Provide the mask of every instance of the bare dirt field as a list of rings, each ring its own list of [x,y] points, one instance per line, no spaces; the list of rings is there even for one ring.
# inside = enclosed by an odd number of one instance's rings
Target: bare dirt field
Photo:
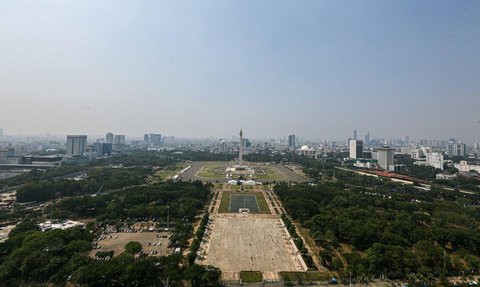
[[[112,233],[104,234],[105,238],[97,241],[100,248],[91,250],[90,256],[95,257],[96,252],[103,251],[107,251],[114,250],[114,257],[124,252],[124,247],[128,242],[133,241],[137,241],[142,244],[143,252],[149,254],[153,251],[155,251],[158,253],[152,255],[163,256],[167,255],[171,253],[171,248],[168,248],[169,240],[170,233],[166,232],[134,232],[130,233],[126,232],[116,232]]]
[[[299,253],[280,219],[272,215],[238,214],[217,214],[213,219],[211,225],[212,231],[203,242],[199,255],[201,257],[198,263],[206,265],[212,265],[218,267],[222,270],[222,280],[239,280],[239,271],[262,271],[264,280],[280,280],[278,272],[283,271],[305,271],[305,265]]]

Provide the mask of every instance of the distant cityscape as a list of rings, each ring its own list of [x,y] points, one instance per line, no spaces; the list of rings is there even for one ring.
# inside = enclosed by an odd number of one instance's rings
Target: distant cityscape
[[[415,160],[414,164],[421,166],[430,166],[442,171],[451,167],[465,173],[473,171],[480,172],[480,140],[469,146],[460,139],[451,138],[447,139],[422,139],[414,140],[407,136],[391,139],[375,137],[367,131],[361,140],[358,131],[354,130],[351,137],[346,137],[345,141],[334,141],[330,140],[316,141],[306,140],[294,134],[287,135],[283,138],[261,139],[254,139],[244,138],[242,143],[244,155],[255,154],[269,155],[291,153],[319,160],[328,156],[334,155],[343,156],[356,167],[360,168],[384,170],[395,172],[401,171],[406,165],[395,162],[395,155],[406,155]],[[107,132],[103,138],[92,138],[87,135],[68,135],[64,138],[56,136],[30,137],[12,136],[5,134],[3,129],[0,129],[0,165],[2,178],[10,177],[34,168],[51,168],[70,162],[86,162],[101,158],[118,155],[135,150],[172,151],[202,151],[214,153],[238,154],[240,145],[239,138],[233,135],[230,139],[224,138],[184,139],[171,136],[164,136],[159,133],[145,133],[143,139],[122,134]],[[445,173],[438,173],[437,178],[442,179],[455,176]],[[453,158],[463,159],[454,163]]]

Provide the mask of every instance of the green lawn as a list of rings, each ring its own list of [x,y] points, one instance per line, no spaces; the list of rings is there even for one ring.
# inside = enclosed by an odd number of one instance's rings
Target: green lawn
[[[266,200],[262,193],[260,192],[242,192],[228,191],[224,191],[223,194],[220,204],[219,211],[217,212],[222,213],[229,213],[230,197],[233,194],[251,194],[256,196],[256,198],[260,211],[261,214],[269,214],[271,213]]]
[[[313,282],[324,281],[328,281],[330,278],[329,274],[321,272],[316,271],[314,272],[280,272],[280,275],[282,279],[286,282]]]
[[[263,194],[264,193],[257,192],[253,193],[255,194],[260,211],[260,213],[265,214],[269,214],[271,213],[266,200]]]
[[[198,176],[204,178],[210,178],[214,179],[221,178],[225,178],[226,172],[225,173],[226,168],[225,166],[219,165],[207,165],[202,168],[203,169],[199,172]]]
[[[244,283],[250,283],[261,282],[263,281],[263,277],[261,272],[259,271],[241,271],[240,274],[240,278],[243,284]]]
[[[268,180],[270,179],[271,181],[284,179],[284,177],[275,167],[267,165],[256,165],[253,167],[255,170],[255,177],[259,180]]]
[[[161,180],[166,180],[175,175],[188,165],[182,164],[177,164],[175,165],[168,166],[164,169],[160,170],[156,172],[155,177],[156,177]]]

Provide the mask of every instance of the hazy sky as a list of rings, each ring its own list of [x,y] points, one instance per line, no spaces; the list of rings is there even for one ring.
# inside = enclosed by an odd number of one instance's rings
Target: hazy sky
[[[2,0],[0,4],[0,127],[8,134],[45,133],[67,134],[112,132],[139,135],[145,132],[154,132],[181,137],[229,137],[243,128],[248,137],[280,137],[293,133],[305,138],[346,139],[356,128],[362,138],[367,129],[373,136],[390,137],[408,135],[412,138],[455,138],[470,142],[480,139],[480,1],[277,1],[155,1],[64,1],[34,1]]]

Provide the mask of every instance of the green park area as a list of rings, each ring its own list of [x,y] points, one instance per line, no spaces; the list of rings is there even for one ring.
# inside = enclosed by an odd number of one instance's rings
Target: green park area
[[[231,197],[233,196],[244,195],[250,195],[255,196],[257,205],[258,203],[259,213],[264,214],[270,214],[270,211],[266,201],[265,198],[261,192],[241,192],[227,191],[223,191],[223,195],[221,201],[219,209],[219,213],[228,213],[232,212],[230,209]]]
[[[328,274],[324,272],[313,271],[311,272],[280,272],[280,275],[283,281],[288,282],[312,282],[327,281],[330,279]]]
[[[243,284],[244,283],[251,283],[262,282],[263,278],[262,273],[259,271],[241,271],[240,274],[240,278]]]
[[[223,163],[213,163],[205,165],[198,173],[198,177],[210,179],[214,179],[225,178],[226,172],[227,163]]]
[[[162,168],[156,172],[154,177],[152,177],[152,179],[156,179],[159,181],[163,181],[167,180],[173,176],[177,174],[188,165],[184,163],[178,163],[176,164],[168,165]]]
[[[282,180],[286,177],[273,165],[261,164],[251,164],[251,165],[247,163],[247,165],[255,170],[255,179],[265,181],[272,180],[270,181]],[[226,169],[229,163],[225,162],[213,162],[207,164],[199,171],[198,176],[202,178],[211,179],[221,179],[225,178],[226,173]]]
[[[255,172],[255,176],[257,180],[272,180],[270,181],[280,180],[284,179],[284,175],[281,174],[276,167],[269,165],[262,164],[262,165],[257,164],[252,166],[254,168]]]

